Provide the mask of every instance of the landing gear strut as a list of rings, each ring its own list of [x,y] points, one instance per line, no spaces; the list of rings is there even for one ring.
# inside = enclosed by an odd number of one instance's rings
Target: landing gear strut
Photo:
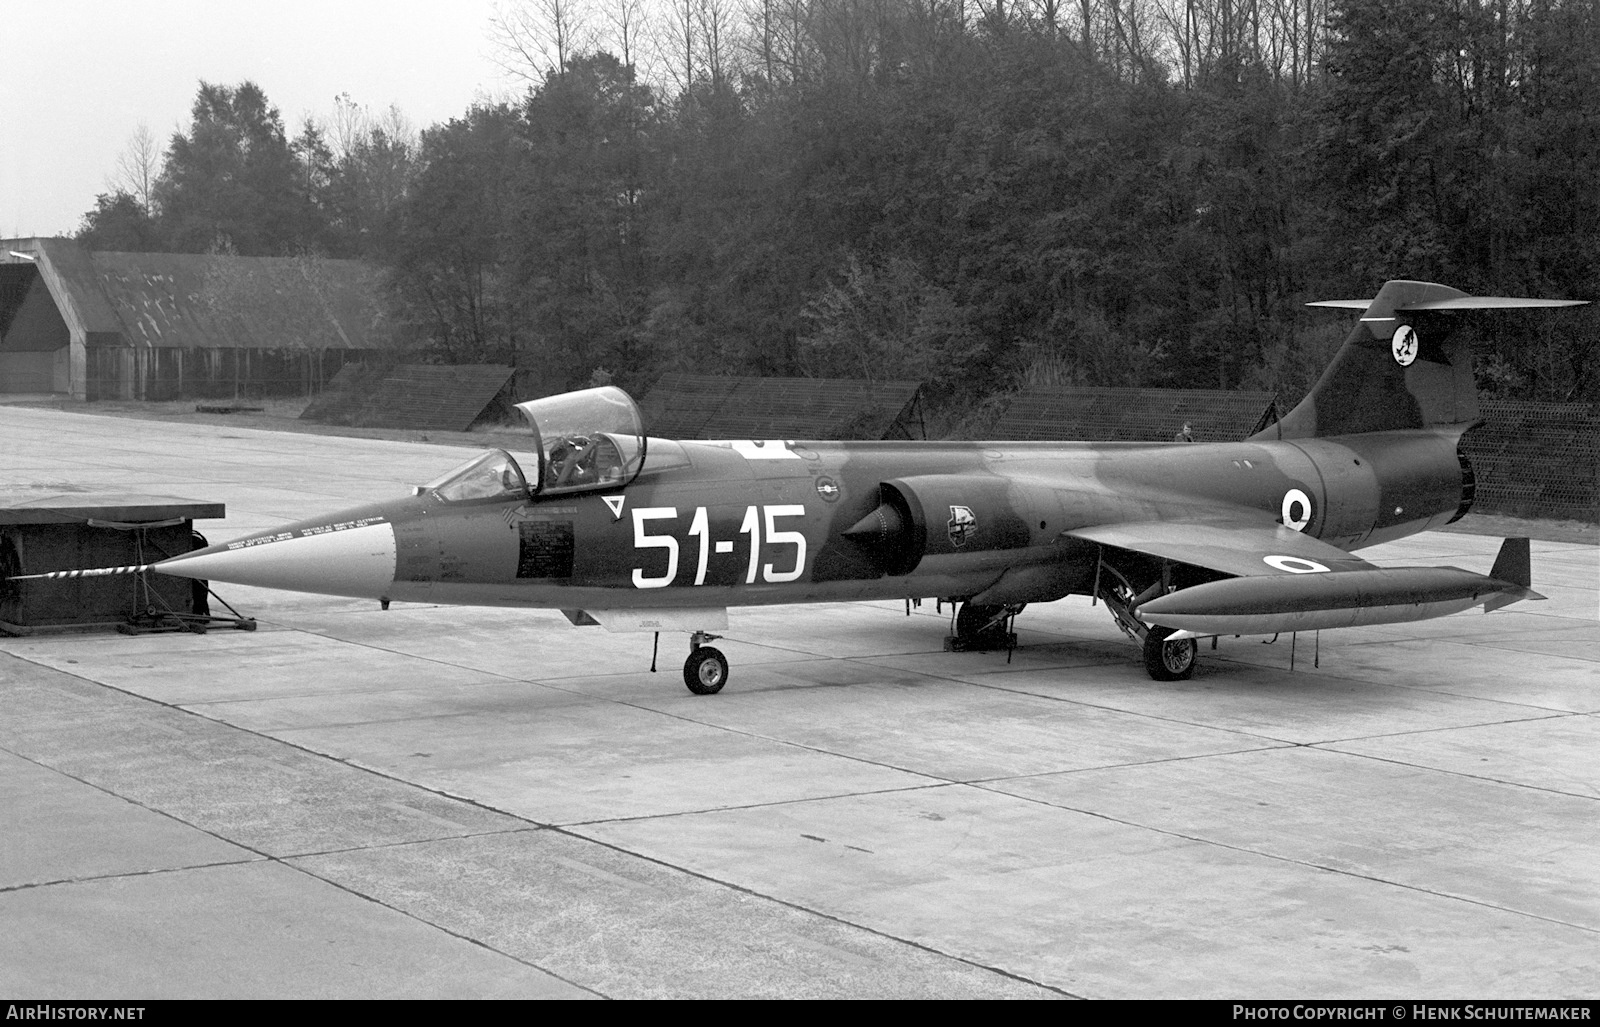
[[[684,665],[684,681],[690,692],[699,695],[708,695],[718,693],[725,684],[729,675],[729,666],[725,657],[719,650],[703,643],[722,637],[702,632],[695,632],[690,639],[690,653]]]
[[[1130,638],[1141,645],[1145,667],[1151,678],[1158,681],[1173,681],[1189,679],[1197,664],[1198,646],[1195,639],[1168,641],[1175,629],[1145,624],[1137,615],[1138,605],[1174,589],[1172,565],[1164,563],[1158,569],[1147,567],[1145,577],[1156,577],[1154,581],[1141,591],[1129,577],[1102,556],[1097,574],[1096,593],[1105,603],[1118,627]]]

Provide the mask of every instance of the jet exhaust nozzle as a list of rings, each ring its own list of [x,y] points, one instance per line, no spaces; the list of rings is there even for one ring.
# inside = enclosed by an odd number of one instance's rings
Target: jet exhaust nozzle
[[[860,543],[874,544],[888,542],[898,538],[904,533],[906,526],[905,518],[896,507],[888,503],[881,503],[875,509],[842,533],[844,537]]]

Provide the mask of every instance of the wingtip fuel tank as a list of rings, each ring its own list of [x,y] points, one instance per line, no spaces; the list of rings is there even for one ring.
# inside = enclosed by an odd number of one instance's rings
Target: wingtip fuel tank
[[[1451,567],[1403,567],[1288,575],[1228,578],[1193,586],[1147,601],[1136,609],[1140,619],[1177,630],[1179,638],[1267,634],[1407,622],[1435,618],[1482,605],[1491,609],[1524,599],[1545,598],[1522,584]]]

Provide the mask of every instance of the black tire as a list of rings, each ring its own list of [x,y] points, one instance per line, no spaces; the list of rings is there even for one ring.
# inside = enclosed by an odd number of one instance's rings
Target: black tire
[[[1158,681],[1174,681],[1188,679],[1193,673],[1198,657],[1198,644],[1194,638],[1168,642],[1168,636],[1174,633],[1174,629],[1159,626],[1150,628],[1145,638],[1143,648],[1144,663],[1151,678]]]
[[[997,605],[976,605],[964,602],[957,613],[955,624],[956,638],[968,644],[991,640],[1003,640],[1007,624],[1002,617],[1005,608]],[[1002,618],[996,623],[996,618]]]
[[[729,666],[723,654],[714,647],[702,646],[693,650],[686,661],[684,668],[684,681],[690,692],[699,695],[708,695],[717,693],[724,687],[729,675]]]

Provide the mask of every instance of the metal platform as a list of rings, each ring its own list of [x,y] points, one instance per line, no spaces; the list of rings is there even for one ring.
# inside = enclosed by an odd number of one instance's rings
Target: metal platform
[[[97,578],[9,581],[4,578],[67,570],[141,565],[192,550],[204,542],[194,532],[194,520],[223,518],[225,504],[123,492],[92,492],[77,486],[0,484],[0,634],[17,635],[114,627],[131,630],[200,630],[210,622],[206,584],[137,573]]]

